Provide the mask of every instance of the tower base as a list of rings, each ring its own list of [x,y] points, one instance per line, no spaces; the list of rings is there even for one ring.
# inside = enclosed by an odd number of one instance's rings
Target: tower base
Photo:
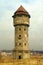
[[[30,57],[30,51],[28,50],[14,50],[13,53],[13,58],[16,59],[27,59],[25,58],[29,59]]]

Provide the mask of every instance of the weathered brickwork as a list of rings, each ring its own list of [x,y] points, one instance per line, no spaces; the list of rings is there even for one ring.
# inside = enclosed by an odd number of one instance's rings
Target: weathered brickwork
[[[31,19],[29,18],[28,14],[23,7],[19,8],[20,10],[17,10],[16,13],[14,14],[14,16],[13,16],[13,24],[15,28],[15,41],[14,44],[15,44],[15,49],[14,49],[14,57],[15,59],[24,59],[24,58],[30,58],[30,50],[29,50],[29,38],[28,38],[28,28],[30,24],[30,21],[29,20]],[[26,13],[24,14],[24,12]],[[22,13],[21,10],[22,10]],[[22,9],[21,9],[22,8]],[[19,11],[19,12],[18,11]]]

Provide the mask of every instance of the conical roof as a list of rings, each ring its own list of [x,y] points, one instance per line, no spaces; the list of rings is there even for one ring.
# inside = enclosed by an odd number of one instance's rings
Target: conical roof
[[[23,6],[21,6],[15,11],[17,12],[15,12],[13,17],[16,15],[25,15],[29,16],[30,19],[30,17],[29,13],[25,10]]]
[[[23,8],[25,7],[21,6],[17,9],[17,13],[19,11],[28,12]]]

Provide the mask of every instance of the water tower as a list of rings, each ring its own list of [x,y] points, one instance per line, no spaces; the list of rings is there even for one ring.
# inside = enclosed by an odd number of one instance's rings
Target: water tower
[[[30,23],[30,14],[25,10],[23,6],[20,6],[14,14],[13,17],[13,24],[15,28],[15,35],[14,33],[15,37],[15,40],[14,45],[15,43],[14,54],[14,58],[17,59],[21,59],[30,58],[30,52],[29,45],[29,41],[28,34],[29,36],[28,32],[29,34],[29,28],[28,30]]]

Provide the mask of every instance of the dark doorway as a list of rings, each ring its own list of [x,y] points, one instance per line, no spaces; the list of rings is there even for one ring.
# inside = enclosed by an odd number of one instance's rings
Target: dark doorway
[[[21,59],[21,55],[20,54],[19,59]]]

